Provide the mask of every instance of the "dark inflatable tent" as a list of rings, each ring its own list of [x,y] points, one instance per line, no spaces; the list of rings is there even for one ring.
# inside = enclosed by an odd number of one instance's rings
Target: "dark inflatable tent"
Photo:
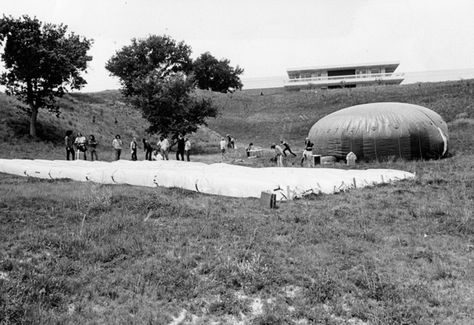
[[[394,158],[415,159],[427,159],[443,157],[448,151],[448,131],[446,122],[435,112],[425,107],[411,104],[391,102],[358,105],[342,109],[326,116],[313,125],[308,136],[314,144],[313,153],[332,156],[343,160],[349,152],[354,152],[359,160],[382,160]]]

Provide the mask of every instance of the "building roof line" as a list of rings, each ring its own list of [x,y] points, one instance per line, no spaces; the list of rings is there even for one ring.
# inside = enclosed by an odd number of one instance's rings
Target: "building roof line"
[[[400,63],[399,61],[388,61],[384,62],[380,62],[364,63],[349,64],[335,65],[323,66],[303,67],[287,68],[287,72],[305,71],[308,70],[317,70],[340,69],[354,68],[363,67],[370,67],[387,66],[391,66],[395,65],[397,68]]]

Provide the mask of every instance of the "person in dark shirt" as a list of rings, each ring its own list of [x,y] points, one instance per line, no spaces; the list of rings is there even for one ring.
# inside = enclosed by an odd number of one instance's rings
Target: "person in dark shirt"
[[[91,161],[94,161],[94,156],[96,161],[97,159],[98,161],[98,157],[96,149],[98,144],[98,143],[96,140],[94,135],[90,135],[89,137],[88,146],[90,151]]]
[[[305,140],[305,149],[302,156],[301,163],[301,165],[302,167],[305,160],[311,162],[312,152],[312,151],[314,144],[309,140],[311,139],[307,138]]]
[[[250,158],[251,151],[253,150],[253,143],[249,143],[248,147],[246,149],[246,153],[248,158]]]
[[[185,140],[182,134],[179,134],[178,137],[177,141],[177,145],[176,160],[180,160],[179,158],[181,155],[181,160],[184,161],[185,144]]]
[[[153,148],[149,141],[148,140],[143,138],[143,142],[145,154],[145,160],[149,160],[150,161],[152,160],[152,156]]]
[[[289,145],[286,141],[282,140],[280,142],[284,149],[283,150],[283,155],[286,157],[287,156],[286,151],[287,151],[291,154],[296,157],[297,155],[293,153]]]
[[[69,160],[71,156],[71,160],[75,160],[74,140],[74,139],[72,135],[73,132],[71,130],[67,130],[69,131],[66,131],[65,141],[66,155],[66,159]]]

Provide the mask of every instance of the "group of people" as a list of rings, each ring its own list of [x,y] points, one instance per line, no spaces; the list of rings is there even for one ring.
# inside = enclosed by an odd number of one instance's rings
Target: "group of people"
[[[274,150],[275,155],[271,160],[275,161],[278,167],[284,167],[284,157],[287,157],[289,153],[294,157],[298,156],[291,150],[290,145],[284,140],[280,140],[279,144],[274,143],[269,147]],[[300,165],[303,166],[305,162],[312,163],[312,152],[314,144],[310,140],[309,138],[305,138],[305,148],[302,154],[301,158]],[[246,149],[246,154],[248,158],[252,158],[252,152],[260,150],[254,150],[254,144],[250,142]]]
[[[65,137],[66,157],[67,160],[71,160],[80,159],[81,154],[84,160],[87,160],[87,151],[89,151],[91,160],[93,161],[98,159],[97,151],[96,150],[98,143],[96,140],[94,135],[90,135],[88,139],[79,132],[74,138],[72,130],[68,130]]]
[[[83,159],[87,161],[88,151],[91,161],[98,160],[97,149],[98,143],[96,140],[94,135],[90,135],[88,139],[79,132],[75,137],[72,131],[68,130],[65,137],[66,157],[67,160]],[[170,142],[166,137],[161,136],[155,148],[148,139],[143,139],[143,149],[145,153],[145,160],[169,160]],[[176,157],[177,160],[185,160],[190,161],[191,141],[180,133],[176,141],[177,146]],[[112,147],[114,151],[114,160],[120,160],[122,154],[122,150],[124,146],[120,135],[118,133],[112,141]],[[133,137],[129,145],[132,162],[138,160],[138,143],[136,137]]]
[[[235,139],[228,134],[227,133],[226,137],[222,137],[219,143],[221,154],[222,159],[226,158],[225,157],[226,149],[236,149],[235,140]]]
[[[82,159],[87,160],[88,152],[91,161],[98,160],[97,148],[98,144],[93,134],[87,138],[79,132],[74,138],[72,131],[68,130],[65,137],[66,157],[67,160]],[[171,145],[168,139],[161,135],[155,147],[148,139],[142,139],[143,147],[145,154],[145,160],[169,160],[169,153]],[[284,164],[283,159],[290,154],[295,157],[297,156],[291,149],[289,145],[285,140],[281,140],[279,144],[272,144],[270,148],[274,150],[275,155],[274,159],[278,167],[282,167]],[[185,138],[183,134],[179,134],[175,143],[177,145],[176,156],[176,160],[185,160],[190,161],[190,157],[191,143],[189,139]],[[302,155],[300,163],[302,167],[306,161],[311,163],[313,146],[314,145],[309,138],[305,138],[305,148]],[[221,138],[220,145],[221,154],[223,160],[227,148],[235,149],[235,140],[229,135]],[[112,147],[114,151],[114,160],[120,160],[123,147],[123,143],[118,133],[112,141]],[[138,143],[136,137],[133,137],[129,145],[132,162],[137,160]],[[251,158],[251,152],[254,150],[253,143],[250,143],[246,149],[247,157]]]
[[[280,140],[280,145],[272,144],[270,148],[274,150],[275,154],[274,160],[275,159],[278,167],[283,167],[284,165],[283,161],[283,157],[287,157],[287,151],[295,157],[298,156],[294,153],[293,153],[289,145],[285,140]],[[311,163],[312,156],[312,152],[314,144],[310,140],[309,138],[305,138],[305,148],[302,154],[300,165],[303,166],[306,161]]]
[[[152,145],[148,140],[144,139],[143,140],[144,147],[146,152],[146,160],[169,160],[169,152],[171,146],[168,139],[161,135],[155,150]],[[182,134],[178,134],[176,141],[177,146],[176,155],[176,160],[180,160],[184,161],[186,156],[186,161],[190,161],[190,157],[191,143],[189,138],[185,138]]]

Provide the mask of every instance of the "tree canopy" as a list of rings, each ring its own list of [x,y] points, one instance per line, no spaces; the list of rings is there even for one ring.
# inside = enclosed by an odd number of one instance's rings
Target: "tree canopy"
[[[194,77],[196,80],[198,88],[202,89],[215,91],[224,93],[231,92],[242,88],[242,84],[239,75],[241,75],[244,70],[238,66],[234,68],[230,66],[230,61],[226,59],[218,60],[208,52],[207,52],[200,55],[193,63],[193,69]]]
[[[199,99],[193,94],[196,84],[193,77],[193,63],[190,57],[192,49],[183,42],[177,42],[168,36],[159,36],[153,35],[141,40],[132,39],[131,45],[125,46],[106,62],[106,68],[111,74],[120,78],[122,94],[127,97],[134,106],[142,111],[142,115],[151,123],[148,132],[166,135],[171,134],[176,137],[178,133],[190,133],[195,131],[199,125],[206,125],[206,117],[216,117],[217,111],[210,100]]]
[[[36,137],[36,125],[38,110],[42,108],[46,108],[53,112],[59,113],[59,108],[56,102],[56,97],[61,97],[70,89],[79,89],[85,85],[86,81],[80,74],[87,69],[87,62],[93,59],[87,53],[93,41],[71,33],[67,34],[67,26],[44,23],[35,18],[31,18],[25,15],[17,19],[5,16],[0,19],[0,45],[4,45],[4,50],[1,57],[6,70],[0,77],[0,84],[5,85],[7,94],[12,95],[27,105],[27,111],[30,117],[30,135]]]
[[[192,67],[192,61],[190,58],[191,48],[182,42],[178,43],[168,36],[161,36],[154,35],[142,40],[132,39],[131,45],[124,47],[113,56],[109,60],[106,64],[106,69],[113,75],[119,77],[122,87],[121,91],[126,96],[131,96],[140,91],[134,87],[135,82],[146,78],[151,74],[158,78],[165,78],[171,74],[179,72],[188,73]],[[138,85],[143,85],[139,81]]]
[[[151,123],[146,132],[153,133],[158,133],[164,135],[172,134],[175,138],[179,133],[186,134],[191,133],[196,131],[199,125],[206,125],[206,117],[217,117],[217,110],[209,99],[198,99],[190,94],[190,91],[193,87],[193,81],[180,73],[161,78],[155,74],[144,79],[140,79],[134,83],[135,93],[131,98],[131,103],[136,107],[141,109],[143,117]]]

